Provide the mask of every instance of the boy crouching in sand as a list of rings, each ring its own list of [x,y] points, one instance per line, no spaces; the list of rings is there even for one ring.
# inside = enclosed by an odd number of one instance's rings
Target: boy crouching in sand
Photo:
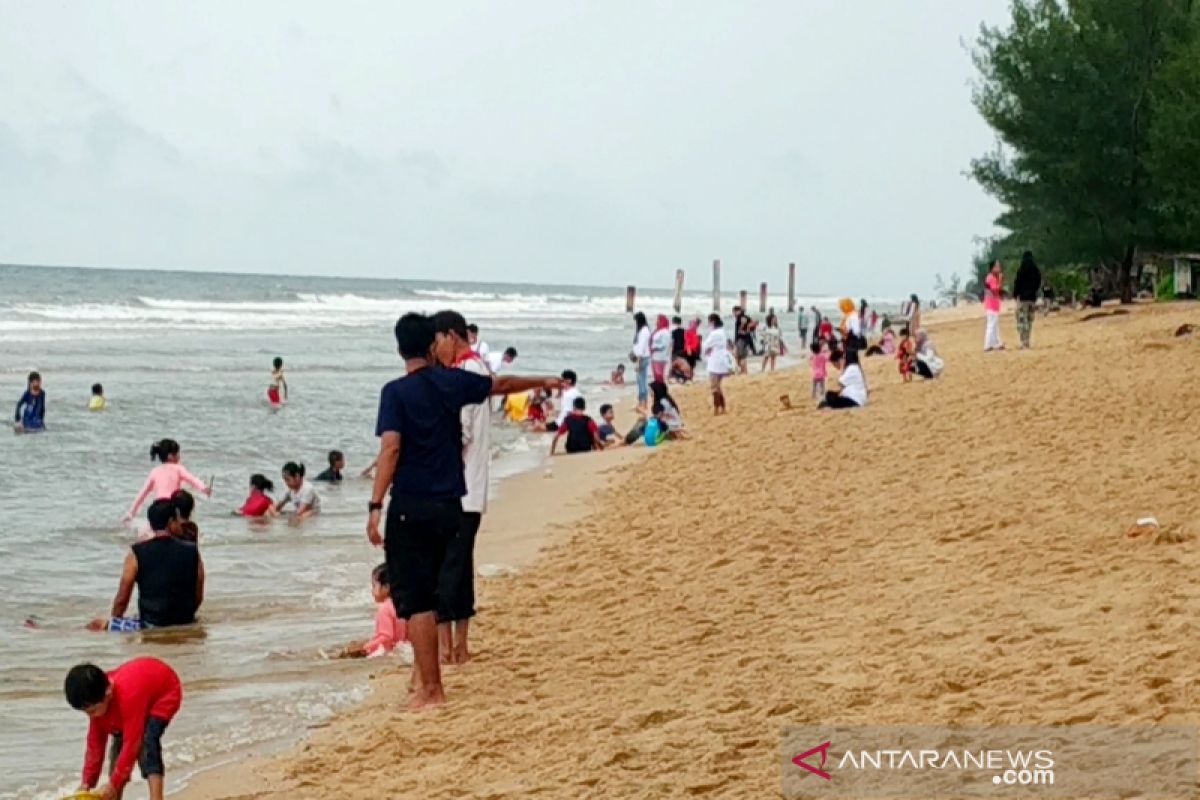
[[[108,673],[91,664],[81,664],[68,671],[64,686],[67,703],[88,715],[90,721],[80,791],[93,790],[101,775],[108,736],[113,736],[108,783],[94,791],[105,800],[116,800],[122,796],[136,762],[148,783],[150,800],[161,800],[164,796],[164,768],[161,749],[161,736],[181,706],[182,692],[180,680],[172,668],[161,660],[145,657],[133,659]]]

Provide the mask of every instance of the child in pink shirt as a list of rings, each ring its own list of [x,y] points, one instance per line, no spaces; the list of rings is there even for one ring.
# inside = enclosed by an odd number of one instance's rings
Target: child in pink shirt
[[[152,445],[150,450],[151,460],[156,458],[162,463],[151,471],[145,484],[125,516],[126,523],[132,520],[145,500],[151,496],[154,500],[170,499],[181,489],[183,484],[188,484],[211,498],[212,490],[180,464],[180,446],[175,440],[165,439]]]
[[[810,365],[812,377],[812,398],[822,400],[825,396],[825,385],[827,374],[827,368],[829,360],[829,353],[827,343],[823,342],[812,342],[811,348]]]
[[[389,654],[399,645],[408,641],[406,622],[398,617],[390,592],[390,583],[386,564],[381,564],[372,571],[372,593],[377,605],[374,634],[370,640],[348,644],[339,655],[344,658],[371,658]]]

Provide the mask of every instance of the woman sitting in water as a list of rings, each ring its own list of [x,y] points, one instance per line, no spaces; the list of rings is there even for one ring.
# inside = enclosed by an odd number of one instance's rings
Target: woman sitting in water
[[[290,507],[290,516],[292,520],[300,521],[320,512],[320,498],[312,484],[305,480],[306,469],[303,464],[288,462],[282,469],[282,476],[288,490],[282,499],[275,504],[275,511],[279,512]]]
[[[273,499],[269,495],[274,489],[274,483],[261,474],[253,474],[250,478],[250,493],[242,507],[234,512],[234,514],[250,518],[273,517],[277,515]]]

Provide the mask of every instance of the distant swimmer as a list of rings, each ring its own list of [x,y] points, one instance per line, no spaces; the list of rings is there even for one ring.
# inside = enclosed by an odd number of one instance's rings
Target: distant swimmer
[[[284,360],[277,356],[273,361],[273,369],[271,375],[271,381],[267,390],[267,398],[272,407],[278,407],[287,402],[288,398],[288,386],[284,374]]]
[[[14,429],[19,432],[39,432],[45,429],[44,423],[46,400],[46,395],[42,388],[42,380],[40,375],[37,371],[29,373],[27,381],[27,388],[17,403],[14,420]]]
[[[156,458],[162,463],[151,471],[145,484],[124,517],[125,523],[132,520],[145,500],[152,495],[155,500],[170,500],[185,483],[197,489],[210,498],[212,494],[212,486],[205,484],[180,464],[180,446],[175,440],[165,439],[151,445],[150,454],[152,460]]]
[[[344,454],[338,450],[331,450],[327,456],[329,467],[325,470],[316,476],[315,481],[321,482],[338,483],[343,480],[342,470],[344,470],[346,465]]]
[[[102,384],[97,383],[92,386],[92,395],[89,402],[88,410],[92,412],[102,411],[106,409],[107,403]]]

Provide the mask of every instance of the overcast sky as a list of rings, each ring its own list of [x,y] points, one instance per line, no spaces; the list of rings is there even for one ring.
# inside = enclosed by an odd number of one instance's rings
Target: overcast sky
[[[516,2],[65,2],[0,0],[0,262],[145,267],[382,277],[669,286],[676,268],[688,269],[690,288],[705,288],[712,258],[723,259],[726,288],[783,280],[787,262],[797,261],[801,291],[884,295],[929,290],[934,274],[969,271],[973,236],[989,233],[997,208],[962,172],[995,141],[970,104],[971,63],[963,47],[982,23],[1003,21],[1008,0],[789,0],[758,2],[520,0]]]

